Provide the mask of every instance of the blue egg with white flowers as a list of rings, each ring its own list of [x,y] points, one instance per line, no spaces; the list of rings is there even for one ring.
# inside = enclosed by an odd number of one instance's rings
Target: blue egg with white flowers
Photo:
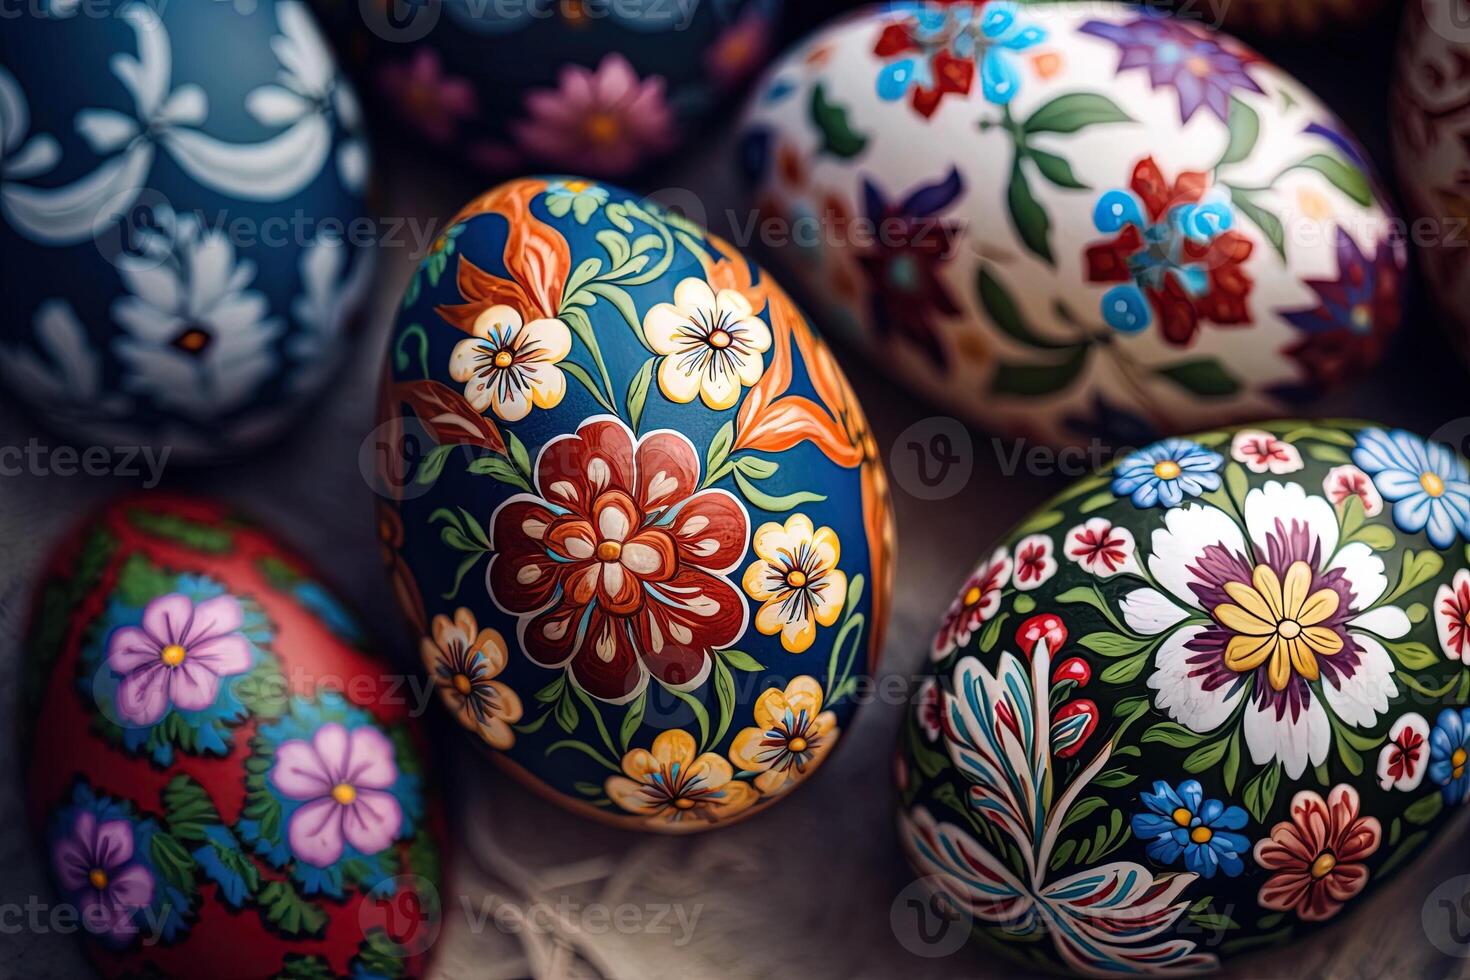
[[[300,0],[155,4],[125,1],[98,9],[73,0],[44,0],[0,31],[0,287],[7,311],[0,323],[0,382],[39,419],[72,441],[169,447],[175,459],[204,461],[237,455],[283,432],[330,379],[373,277],[375,227],[366,211],[371,165],[356,96],[341,74],[308,6]]]

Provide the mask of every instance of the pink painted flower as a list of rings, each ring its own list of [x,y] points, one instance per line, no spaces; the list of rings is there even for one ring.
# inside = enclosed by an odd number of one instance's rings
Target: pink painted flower
[[[723,88],[733,88],[751,74],[762,63],[770,46],[772,25],[770,16],[758,5],[754,5],[719,34],[707,51],[706,61],[711,77]]]
[[[1436,593],[1434,604],[1434,614],[1437,633],[1442,650],[1449,659],[1470,663],[1470,571],[1462,569],[1457,571],[1451,583],[1440,585]]]
[[[1324,480],[1323,488],[1326,495],[1335,507],[1351,496],[1357,496],[1362,503],[1365,515],[1369,517],[1375,516],[1383,511],[1383,500],[1380,493],[1369,476],[1357,466],[1347,464],[1333,467]]]
[[[572,168],[596,176],[622,176],[649,159],[673,147],[675,118],[665,99],[665,81],[658,76],[640,80],[629,62],[620,54],[610,53],[595,70],[572,64],[562,70],[558,89],[535,89],[525,97],[529,118],[512,127],[520,147],[554,165]]]
[[[176,592],[153,600],[146,606],[141,627],[128,626],[117,629],[109,639],[107,661],[110,670],[123,677],[117,689],[116,706],[124,719],[135,726],[149,726],[159,721],[171,708],[194,711],[211,707],[218,695],[220,678],[243,673],[251,667],[251,645],[241,632],[244,613],[237,599],[225,594],[197,603]]]
[[[137,931],[131,922],[134,913],[152,903],[155,885],[152,874],[143,866],[133,862],[134,836],[131,824],[125,820],[112,820],[99,824],[94,813],[82,810],[75,818],[70,835],[58,841],[53,848],[53,865],[61,888],[75,898],[81,920],[89,931],[118,940],[128,940]]]
[[[1291,444],[1279,439],[1267,432],[1256,430],[1242,430],[1235,435],[1231,444],[1231,455],[1234,460],[1242,464],[1255,473],[1287,474],[1302,469],[1304,464],[1299,451]]]
[[[1015,569],[1014,582],[1017,589],[1023,591],[1029,591],[1039,587],[1051,578],[1057,572],[1058,564],[1054,555],[1054,545],[1051,538],[1044,534],[1035,534],[1022,539],[1017,545],[1014,554]]]
[[[367,725],[349,731],[339,723],[328,723],[317,730],[310,742],[298,739],[281,744],[269,779],[286,798],[306,802],[289,817],[288,836],[292,854],[314,866],[326,868],[341,858],[345,842],[367,857],[392,845],[403,823],[402,807],[389,790],[398,778],[392,742],[378,730]]]
[[[386,65],[380,71],[379,80],[381,88],[394,103],[400,116],[435,142],[448,144],[453,138],[459,121],[475,118],[479,110],[473,86],[465,79],[445,75],[437,52],[429,47],[420,47],[410,61]]]
[[[1080,565],[1082,569],[1099,578],[1109,578],[1123,571],[1135,571],[1135,540],[1130,530],[1114,525],[1109,519],[1098,517],[1072,528],[1065,537],[1064,553],[1068,559]]]
[[[936,661],[942,660],[957,648],[968,644],[974,632],[994,617],[999,608],[1004,588],[1010,583],[1012,572],[1012,561],[1003,548],[995,551],[989,560],[975,569],[952,603],[931,646],[931,658]]]

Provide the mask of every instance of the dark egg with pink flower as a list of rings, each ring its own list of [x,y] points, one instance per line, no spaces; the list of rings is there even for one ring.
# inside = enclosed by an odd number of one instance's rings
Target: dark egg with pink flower
[[[930,667],[900,736],[898,775],[900,841],[915,873],[986,955],[1001,949],[1029,969],[1092,976],[1210,971],[1249,952],[1292,943],[1358,908],[1448,829],[1470,793],[1470,466],[1456,449],[1406,431],[1361,422],[1280,422],[1155,441],[1080,481],[1024,519],[961,583],[930,644]]]
[[[464,208],[411,282],[391,343],[378,438],[385,554],[426,670],[450,712],[502,768],[578,812],[633,829],[679,834],[722,826],[763,811],[818,774],[850,727],[881,647],[889,606],[893,535],[886,479],[866,417],[831,353],[778,284],[732,246],[679,215],[612,185],[566,177],[519,179],[494,188]]]
[[[381,111],[421,139],[424,151],[476,170],[501,174],[545,167],[609,178],[626,178],[688,146],[709,120],[763,66],[775,43],[784,0],[735,0],[644,2],[565,0],[494,3],[459,0],[428,4],[360,4],[317,0],[324,17],[335,29],[364,89],[376,97]]]
[[[861,349],[919,394],[992,431],[1066,446],[1101,440],[1133,446],[1157,435],[1292,414],[1378,365],[1400,322],[1407,256],[1367,156],[1340,122],[1311,92],[1253,50],[1189,17],[1107,2],[1028,4],[992,2],[884,4],[834,23],[788,54],[759,85],[742,124],[739,154],[773,259],[823,329]]]
[[[31,753],[27,781],[29,808],[59,900],[103,976],[422,976],[439,931],[442,816],[401,676],[373,653],[358,622],[299,557],[240,515],[204,500],[152,495],[115,503],[84,524],[58,550],[38,586],[29,640],[21,738]]]

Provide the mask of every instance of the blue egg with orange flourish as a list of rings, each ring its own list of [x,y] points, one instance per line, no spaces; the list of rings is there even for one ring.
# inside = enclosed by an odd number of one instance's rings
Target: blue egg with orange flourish
[[[630,827],[667,832],[701,830],[749,816],[812,775],[853,721],[857,694],[876,661],[887,618],[893,541],[886,481],[864,415],[833,357],[783,290],[734,248],[682,217],[612,186],[575,178],[533,178],[504,183],[464,208],[415,273],[393,336],[381,405],[381,530],[397,596],[418,635],[423,661],[446,705],[503,767],[574,810]]]

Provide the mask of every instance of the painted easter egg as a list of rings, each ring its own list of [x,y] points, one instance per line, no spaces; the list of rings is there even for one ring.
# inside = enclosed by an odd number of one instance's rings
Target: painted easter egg
[[[740,154],[763,219],[755,232],[812,305],[818,321],[871,355],[916,391],[990,430],[1063,445],[1103,439],[1132,445],[1158,434],[1278,415],[1373,367],[1399,323],[1406,256],[1358,147],[1317,99],[1274,66],[1224,34],[1136,7],[1103,3],[1030,5],[900,4],[855,15],[819,33],[787,57],[761,85],[743,123]]]
[[[357,67],[363,86],[381,101],[386,112],[413,133],[425,151],[491,174],[559,167],[610,179],[630,176],[689,144],[716,112],[763,64],[775,42],[783,0],[715,0],[706,4],[669,0],[641,3],[601,0],[531,0],[521,3],[487,3],[465,0],[428,4],[360,4],[352,0],[317,0]]]
[[[280,433],[330,379],[371,279],[376,229],[364,212],[370,166],[356,101],[302,0],[255,3],[122,4],[102,18],[75,1],[43,4],[46,14],[10,19],[0,39],[0,285],[9,307],[0,329],[0,379],[39,419],[72,439],[170,447],[176,459],[232,456]],[[219,57],[219,38],[229,38],[229,58]]]
[[[1277,422],[1157,442],[1080,481],[1029,517],[981,561],[948,610],[931,645],[932,676],[923,681],[900,739],[900,836],[915,873],[992,948],[1032,966],[1092,975],[1209,970],[1246,951],[1288,944],[1361,904],[1394,870],[1405,868],[1470,796],[1470,567],[1470,477],[1465,459],[1448,446],[1363,422]]]
[[[39,585],[28,643],[22,743],[28,751],[28,808],[61,902],[73,912],[95,966],[104,976],[421,976],[439,928],[442,816],[411,714],[419,704],[402,675],[370,652],[358,623],[302,560],[254,525],[216,503],[153,494],[113,505],[85,524],[59,549]]]
[[[733,248],[688,220],[618,188],[579,179],[534,177],[505,183],[465,207],[415,276],[393,336],[379,432],[383,539],[396,591],[418,636],[425,667],[454,715],[503,767],[558,803],[630,828],[680,833],[724,824],[759,811],[813,774],[852,724],[857,694],[875,666],[888,610],[893,541],[886,480],[864,414],[831,354],[780,286]]]
[[[1425,279],[1453,330],[1453,339],[1464,350],[1470,338],[1470,281],[1465,274],[1470,241],[1470,143],[1470,38],[1470,5],[1460,0],[1415,0],[1407,4],[1394,89],[1394,146],[1401,188],[1413,219],[1410,236],[1417,247]]]

